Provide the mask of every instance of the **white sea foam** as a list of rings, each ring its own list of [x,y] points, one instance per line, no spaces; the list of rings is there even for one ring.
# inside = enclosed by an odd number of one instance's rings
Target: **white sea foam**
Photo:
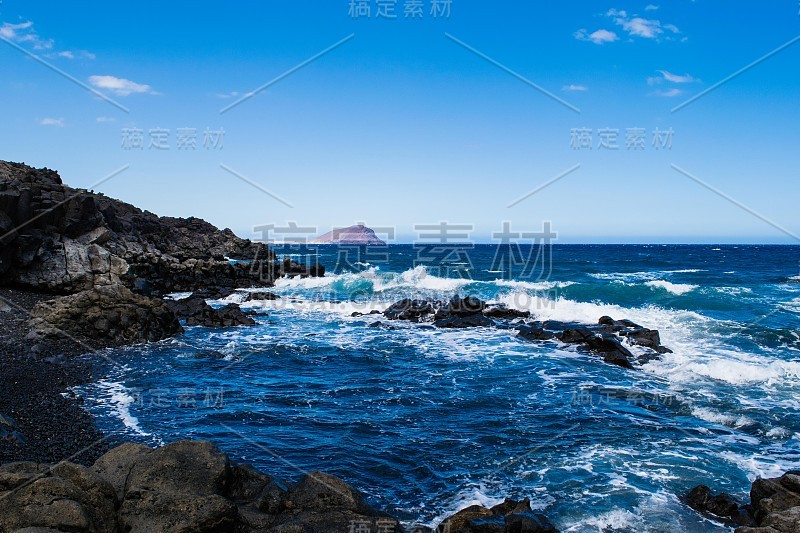
[[[490,495],[491,492],[502,492],[502,488],[494,490],[482,483],[477,485],[473,485],[459,492],[441,513],[427,524],[430,527],[435,527],[447,518],[464,509],[473,505],[478,505],[490,508],[504,501],[505,497],[500,495],[494,496]]]
[[[559,289],[568,287],[576,284],[576,282],[570,281],[553,281],[531,282],[512,280],[503,280],[502,279],[491,282],[498,286],[519,289],[525,289],[533,291],[545,291],[553,289]]]
[[[666,354],[661,361],[650,362],[646,367],[651,372],[668,377],[671,381],[679,383],[689,383],[703,377],[735,385],[761,384],[767,386],[783,385],[788,386],[795,386],[800,383],[800,363],[767,358],[763,356],[756,357],[730,350],[718,349],[714,353],[708,352],[702,356],[696,351],[684,353]]]
[[[746,474],[751,482],[758,478],[772,478],[781,476],[787,471],[797,467],[797,457],[791,458],[777,457],[773,454],[767,455],[756,454],[752,455],[746,455],[727,450],[718,453],[718,456],[727,461],[734,464]]]
[[[714,287],[714,290],[717,292],[734,296],[745,294],[749,294],[754,293],[752,289],[745,287]]]
[[[755,424],[755,421],[748,417],[744,416],[736,416],[722,413],[713,409],[705,407],[694,407],[692,410],[692,415],[706,421],[727,426],[730,427],[739,428]]]
[[[652,280],[644,284],[652,288],[658,288],[663,289],[675,295],[681,296],[698,288],[698,285],[672,283],[664,280]]]
[[[101,396],[117,416],[122,422],[126,428],[141,436],[150,436],[150,433],[144,432],[140,426],[138,418],[131,413],[130,408],[136,400],[131,393],[122,383],[105,380],[101,380],[96,384],[102,391]]]
[[[644,531],[645,524],[642,518],[628,510],[620,509],[615,509],[600,514],[573,524],[567,525],[564,531],[572,533],[593,531],[595,532],[618,531]]]

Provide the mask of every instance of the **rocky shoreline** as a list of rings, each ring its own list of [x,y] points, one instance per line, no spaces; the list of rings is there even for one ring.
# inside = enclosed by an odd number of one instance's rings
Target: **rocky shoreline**
[[[65,186],[56,172],[0,161],[0,318],[4,324],[0,339],[0,531],[70,531],[93,532],[154,531],[403,532],[398,521],[368,506],[365,496],[335,477],[317,472],[307,474],[295,483],[285,482],[231,461],[212,442],[180,441],[154,450],[142,445],[117,442],[97,431],[70,388],[92,380],[93,364],[107,348],[162,340],[182,333],[185,326],[227,327],[255,325],[252,315],[232,303],[220,308],[207,303],[232,295],[237,289],[270,287],[279,276],[324,276],[325,267],[280,260],[265,245],[241,239],[202,220],[160,217],[102,195]],[[384,309],[369,326],[391,328],[391,321],[407,321],[422,327],[448,329],[488,327],[513,331],[520,343],[561,342],[630,371],[668,351],[657,332],[627,320],[600,317],[596,325],[535,320],[529,313],[490,304],[473,297],[454,296],[450,301],[402,300]],[[777,480],[756,480],[747,506],[701,485],[685,496],[687,505],[745,533],[800,531],[800,473],[791,471]],[[471,506],[438,524],[438,533],[549,532],[557,530],[544,515],[533,512],[529,500],[508,500],[491,508]],[[273,293],[248,293],[247,299],[277,300]],[[187,299],[171,299],[166,295],[176,292],[192,292]]]

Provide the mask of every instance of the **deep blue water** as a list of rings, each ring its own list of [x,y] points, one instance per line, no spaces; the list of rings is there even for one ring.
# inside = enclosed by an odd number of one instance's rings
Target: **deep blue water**
[[[319,261],[334,270],[321,279],[280,280],[273,291],[286,297],[282,301],[242,304],[266,312],[256,327],[219,330],[188,328],[185,336],[155,345],[109,352],[122,367],[109,367],[106,379],[80,390],[102,429],[122,432],[124,438],[156,444],[182,438],[214,439],[230,455],[292,481],[311,468],[341,476],[369,495],[371,501],[407,522],[430,524],[465,505],[527,496],[564,531],[731,531],[696,515],[681,504],[677,496],[701,482],[746,498],[751,480],[800,466],[800,327],[800,246],[562,246],[529,278],[512,264],[498,265],[495,247],[483,246],[450,256],[448,265],[414,266],[419,250],[409,246],[390,246],[387,259],[324,246]],[[367,327],[376,317],[350,317],[352,311],[380,310],[404,296],[449,297],[456,292],[531,310],[537,317],[593,323],[602,315],[629,319],[661,331],[663,343],[675,351],[635,372],[624,370],[555,342],[534,344],[518,341],[510,330],[445,331],[394,322],[395,331]]]

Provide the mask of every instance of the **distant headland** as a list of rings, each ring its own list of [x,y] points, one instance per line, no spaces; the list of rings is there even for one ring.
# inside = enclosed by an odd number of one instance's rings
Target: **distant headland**
[[[345,228],[335,229],[312,240],[310,244],[329,244],[362,245],[386,245],[386,242],[377,237],[374,231],[362,224],[358,224]]]

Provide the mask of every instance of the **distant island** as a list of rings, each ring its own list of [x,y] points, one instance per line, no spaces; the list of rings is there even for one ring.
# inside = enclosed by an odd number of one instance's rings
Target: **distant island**
[[[313,239],[310,244],[329,244],[362,245],[386,245],[386,242],[377,237],[374,231],[362,224],[358,224],[346,228],[336,229]]]

